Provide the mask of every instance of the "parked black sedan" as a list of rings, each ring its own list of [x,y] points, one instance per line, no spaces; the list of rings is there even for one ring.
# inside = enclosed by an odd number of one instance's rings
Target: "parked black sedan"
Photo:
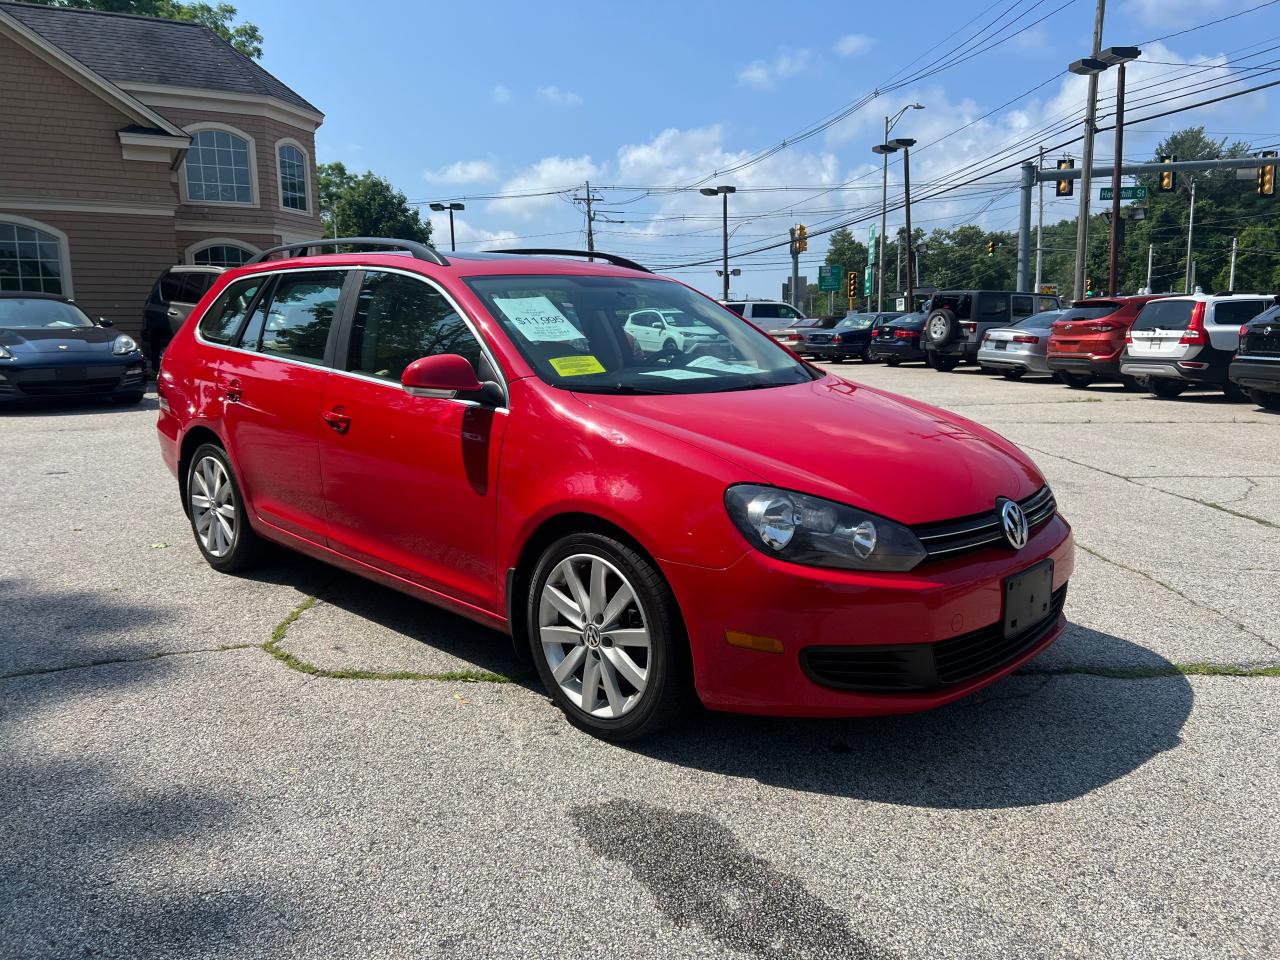
[[[865,362],[871,359],[868,352],[871,341],[882,327],[903,314],[897,313],[872,313],[849,313],[832,328],[830,341],[825,343],[810,342],[808,349],[815,358],[840,362],[847,359],[859,358]]]
[[[1277,304],[1257,315],[1240,328],[1240,347],[1229,365],[1229,379],[1261,407],[1270,410],[1280,410],[1280,297]]]
[[[869,343],[868,354],[870,360],[882,360],[892,367],[907,361],[922,361],[926,359],[926,353],[922,346],[922,338],[926,315],[918,311],[913,313],[905,314],[880,327],[877,333]]]
[[[107,397],[117,403],[136,403],[143,398],[146,383],[143,357],[135,341],[130,336],[113,331],[109,320],[92,321],[75,303],[59,295],[25,292],[0,292],[0,402],[24,399],[63,397]]]

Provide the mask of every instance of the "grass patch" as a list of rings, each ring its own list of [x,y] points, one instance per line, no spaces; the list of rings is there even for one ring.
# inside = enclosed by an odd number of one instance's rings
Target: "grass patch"
[[[289,629],[304,613],[315,605],[318,597],[312,596],[304,600],[296,607],[275,627],[269,640],[261,645],[264,650],[289,669],[312,676],[329,679],[389,681],[426,681],[506,684],[516,682],[515,678],[485,670],[468,670],[425,673],[410,671],[376,671],[356,669],[333,669],[320,667],[280,648],[280,644],[287,636]]]

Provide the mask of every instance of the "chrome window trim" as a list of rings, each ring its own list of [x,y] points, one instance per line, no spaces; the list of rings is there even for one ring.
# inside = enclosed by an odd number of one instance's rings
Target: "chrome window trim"
[[[502,369],[474,321],[448,292],[431,278],[419,273],[398,268],[379,265],[318,265],[258,271],[237,278],[227,285],[259,276],[265,280],[271,277],[291,273],[329,271],[379,271],[399,274],[425,283],[441,294],[459,316],[477,341],[495,374],[509,404],[510,398],[509,384]],[[310,369],[320,369],[331,373],[385,386],[406,393],[405,388],[398,382],[350,371],[341,370],[323,362],[310,362],[209,341],[201,335],[199,322],[194,326],[195,340],[206,346],[297,365]],[[447,402],[473,407],[484,407],[480,402],[448,397]],[[495,412],[510,413],[509,405],[498,407],[487,407]]]

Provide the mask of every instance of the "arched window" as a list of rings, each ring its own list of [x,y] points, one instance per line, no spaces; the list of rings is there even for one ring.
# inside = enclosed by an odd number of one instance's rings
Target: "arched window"
[[[230,244],[213,244],[194,251],[191,256],[193,264],[225,267],[229,268],[241,266],[254,256],[254,252],[238,245]]]
[[[278,161],[281,202],[282,207],[305,212],[309,210],[307,164],[306,156],[298,146],[286,142],[278,145]]]
[[[0,290],[7,291],[40,292],[69,295],[70,285],[66,267],[67,261],[64,239],[25,221],[0,220]]]
[[[251,142],[225,129],[200,129],[191,134],[192,141],[185,160],[187,194],[189,201],[195,203],[205,202],[250,204],[254,203]]]

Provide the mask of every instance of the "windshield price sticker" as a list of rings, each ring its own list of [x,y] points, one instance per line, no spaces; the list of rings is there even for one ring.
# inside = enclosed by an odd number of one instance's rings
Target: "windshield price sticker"
[[[515,298],[494,298],[495,304],[527,339],[534,342],[565,342],[583,339],[583,335],[561,311],[545,296]]]
[[[687,367],[732,374],[752,374],[761,372],[757,367],[744,363],[727,361],[711,356],[701,356],[689,362]]]
[[[712,374],[697,371],[686,368],[671,368],[671,369],[651,371],[642,371],[640,375],[649,376],[655,376],[673,379],[700,379],[712,377]]]
[[[579,376],[607,372],[597,358],[592,355],[582,355],[556,358],[552,358],[548,361],[558,375],[565,377]]]

